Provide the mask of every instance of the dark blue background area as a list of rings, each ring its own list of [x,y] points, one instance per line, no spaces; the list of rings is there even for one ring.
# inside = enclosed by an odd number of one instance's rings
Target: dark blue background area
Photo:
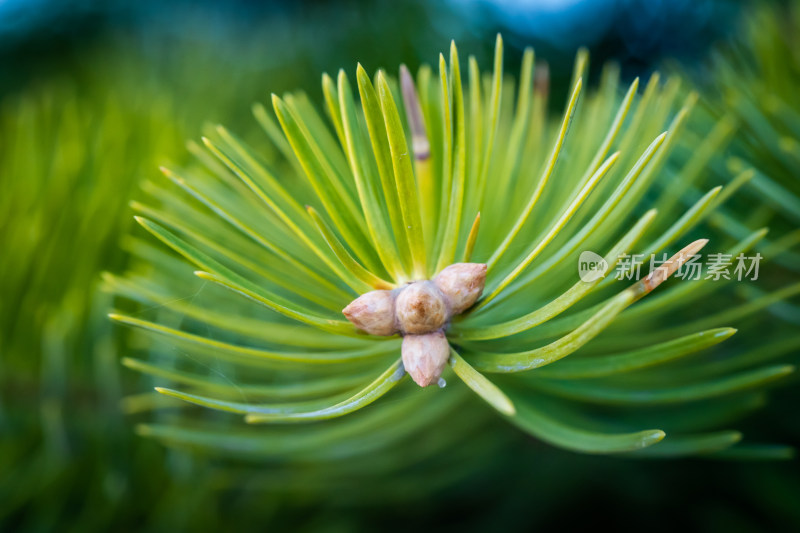
[[[703,61],[710,43],[729,37],[740,8],[736,3],[713,0],[535,0],[363,1],[326,2],[306,0],[291,2],[233,0],[228,2],[182,1],[7,0],[0,3],[0,58],[3,62],[2,87],[5,91],[36,77],[71,68],[89,48],[108,46],[110,42],[125,40],[125,44],[156,60],[186,44],[209,51],[209,63],[232,61],[241,47],[251,46],[256,39],[280,39],[283,46],[268,61],[290,65],[302,55],[302,66],[315,81],[318,74],[360,61],[369,69],[435,61],[439,50],[445,50],[451,38],[485,64],[491,56],[495,32],[504,34],[509,68],[515,68],[524,47],[533,45],[539,57],[549,61],[556,90],[569,76],[575,51],[581,46],[589,47],[595,65],[611,58],[621,63],[624,78],[647,74],[666,57],[679,59],[689,69]]]

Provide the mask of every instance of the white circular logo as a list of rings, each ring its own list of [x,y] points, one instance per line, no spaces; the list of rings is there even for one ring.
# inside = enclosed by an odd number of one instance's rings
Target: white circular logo
[[[580,254],[578,265],[579,276],[582,281],[587,282],[592,282],[600,279],[604,277],[608,269],[608,263],[603,257],[591,251],[585,251]]]

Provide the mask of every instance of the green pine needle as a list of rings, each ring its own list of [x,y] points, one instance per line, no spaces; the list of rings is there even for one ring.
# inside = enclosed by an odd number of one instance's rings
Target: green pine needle
[[[736,332],[732,325],[800,292],[794,285],[700,317],[685,310],[704,305],[708,290],[729,294],[726,282],[666,283],[648,303],[633,305],[665,281],[653,274],[633,284],[614,280],[612,276],[585,283],[577,278],[577,258],[582,250],[603,251],[612,270],[623,253],[696,253],[713,237],[708,248],[721,246],[725,237],[706,225],[755,173],[745,169],[728,186],[702,187],[702,172],[735,132],[729,120],[716,121],[709,139],[688,156],[678,150],[697,97],[691,92],[681,102],[679,81],[652,76],[641,95],[637,79],[622,94],[614,65],[605,67],[599,89],[584,88],[589,54],[578,53],[572,88],[562,117],[549,117],[546,103],[549,90],[531,49],[525,52],[517,89],[503,73],[502,41],[498,36],[493,73],[484,76],[471,56],[464,81],[456,44],[439,61],[439,84],[425,65],[415,78],[402,66],[398,82],[382,70],[372,79],[359,64],[356,75],[359,103],[344,71],[321,79],[328,125],[302,94],[272,95],[273,115],[261,104],[252,109],[272,148],[250,147],[219,126],[205,141],[196,165],[165,173],[172,185],[150,184],[151,201],[135,203],[141,225],[184,259],[155,251],[137,240],[131,248],[140,265],[125,277],[106,276],[106,283],[117,295],[157,308],[151,319],[113,313],[113,319],[142,331],[151,342],[144,358],[126,358],[125,366],[155,377],[158,392],[187,404],[173,423],[143,426],[139,432],[170,442],[183,442],[223,452],[252,445],[247,454],[328,458],[325,447],[346,438],[380,442],[426,427],[436,428],[444,442],[455,442],[443,405],[472,410],[469,398],[480,398],[520,429],[551,444],[583,453],[624,453],[653,447],[652,457],[717,452],[734,445],[741,436],[736,432],[672,435],[626,422],[643,405],[685,404],[686,409],[762,387],[794,371],[790,365],[747,366],[748,354],[729,373],[693,375],[693,368],[703,369],[701,351],[714,348]],[[459,260],[488,263],[486,290],[478,303],[447,326],[452,374],[443,390],[418,390],[404,377],[397,338],[371,337],[355,329],[339,312],[357,296],[374,289],[389,289],[431,276]],[[280,446],[244,430],[245,422],[264,426],[335,419],[334,423],[287,428]],[[585,405],[614,405],[617,423],[599,424],[582,414]],[[732,250],[748,251],[765,235],[762,230],[742,237]],[[234,413],[240,419],[212,419],[188,404]],[[648,384],[648,376],[662,367],[675,377],[660,385]],[[162,409],[162,404],[139,401],[136,408]],[[709,413],[708,428],[725,414]],[[670,262],[667,277],[679,266]]]

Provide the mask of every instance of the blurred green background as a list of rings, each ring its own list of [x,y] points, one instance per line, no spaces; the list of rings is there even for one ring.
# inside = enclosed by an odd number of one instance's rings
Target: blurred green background
[[[437,488],[416,494],[372,493],[369,498],[317,500],[297,492],[261,491],[270,471],[169,450],[132,433],[136,415],[124,415],[120,405],[126,393],[136,392],[137,376],[118,365],[125,339],[105,318],[111,301],[99,289],[100,271],[118,271],[126,265],[125,238],[132,224],[128,201],[136,197],[140,180],[158,173],[158,164],[186,159],[185,140],[197,137],[205,123],[223,123],[239,133],[253,128],[250,104],[290,89],[303,88],[313,100],[321,100],[320,74],[362,64],[369,70],[432,62],[455,38],[460,48],[488,66],[497,31],[505,35],[507,69],[514,72],[525,46],[532,45],[551,66],[553,106],[561,107],[577,47],[588,46],[594,66],[612,59],[620,63],[625,81],[671,63],[704,86],[716,81],[707,63],[718,46],[745,38],[738,26],[751,5],[728,2],[655,2],[628,0],[389,2],[205,2],[0,0],[0,499],[0,530],[296,530],[331,531],[435,527],[446,530],[515,530],[618,525],[613,529],[774,531],[800,528],[800,487],[796,462],[713,462],[701,459],[660,462],[581,456],[557,450],[510,432],[499,453],[474,453],[479,466],[449,465]],[[760,411],[744,423],[764,440],[797,445],[800,439],[796,386],[775,392],[770,410]]]

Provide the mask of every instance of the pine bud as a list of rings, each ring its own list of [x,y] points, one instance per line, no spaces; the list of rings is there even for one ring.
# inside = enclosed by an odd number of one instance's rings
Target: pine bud
[[[420,334],[429,333],[439,329],[445,324],[449,317],[449,311],[444,296],[434,283],[430,281],[417,281],[403,288],[397,296],[395,312],[397,320],[397,324],[402,332],[406,334]]]
[[[460,314],[474,304],[480,296],[484,288],[487,268],[487,264],[477,263],[457,263],[444,268],[434,279],[434,283],[447,298],[452,316]]]
[[[406,371],[419,386],[424,387],[437,383],[449,359],[450,349],[444,332],[439,330],[434,332],[421,335],[406,335],[403,339],[401,351],[403,364]]]
[[[372,335],[387,336],[397,333],[398,329],[396,325],[394,308],[395,304],[395,295],[393,291],[383,290],[376,290],[364,294],[356,299],[343,309],[343,313],[350,322],[360,329]]]

